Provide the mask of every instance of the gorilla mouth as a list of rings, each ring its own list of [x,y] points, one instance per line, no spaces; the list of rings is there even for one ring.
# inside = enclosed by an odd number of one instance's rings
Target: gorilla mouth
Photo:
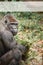
[[[11,30],[12,34],[15,35],[17,34],[17,31]]]

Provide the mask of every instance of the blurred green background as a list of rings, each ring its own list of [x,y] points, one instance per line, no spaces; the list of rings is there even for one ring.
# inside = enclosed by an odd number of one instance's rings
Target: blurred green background
[[[16,40],[19,44],[27,45],[28,43],[29,48],[28,52],[26,56],[27,56],[26,63],[27,61],[27,65],[31,65],[30,60],[32,57],[33,59],[36,58],[37,61],[37,62],[35,61],[37,63],[38,62],[38,63],[40,62],[41,60],[39,62],[38,61],[38,59],[35,57],[37,57],[38,56],[38,58],[40,58],[40,55],[39,57],[38,55],[41,53],[38,54],[39,50],[38,52],[31,50],[31,48],[34,49],[34,43],[36,46],[36,50],[38,46],[38,50],[40,47],[42,50],[43,45],[42,44],[40,45],[38,44],[37,46],[37,42],[43,40],[43,12],[12,12],[11,14],[15,15],[14,16],[18,21],[18,32],[16,36],[14,36]],[[2,17],[6,14],[8,14],[3,12],[2,14],[0,11],[0,19],[2,19]],[[34,63],[34,65],[35,65],[35,64]]]

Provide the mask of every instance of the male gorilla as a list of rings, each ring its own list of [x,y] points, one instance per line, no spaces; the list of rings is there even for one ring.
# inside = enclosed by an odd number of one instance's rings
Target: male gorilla
[[[22,45],[17,44],[16,40],[12,37],[17,34],[18,30],[18,22],[12,15],[8,14],[4,16],[4,17],[0,22],[0,65],[19,65],[19,64],[22,59],[22,55],[25,53],[26,47]]]

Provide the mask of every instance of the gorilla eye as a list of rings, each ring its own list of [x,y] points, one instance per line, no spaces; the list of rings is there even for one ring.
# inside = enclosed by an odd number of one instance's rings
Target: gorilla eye
[[[7,23],[7,20],[5,20],[5,23]]]

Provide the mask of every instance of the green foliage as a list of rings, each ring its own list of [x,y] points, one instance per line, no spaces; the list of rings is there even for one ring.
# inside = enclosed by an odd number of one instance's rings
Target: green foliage
[[[43,18],[43,14],[40,14],[36,12],[37,13],[27,12],[15,12],[13,13],[17,18],[21,19],[20,18],[28,19],[37,20],[35,19],[40,20]]]
[[[33,47],[31,46],[35,47],[33,46],[34,42],[36,45],[37,41],[42,40],[43,40],[43,23],[42,25],[43,21],[43,14],[36,13],[28,12],[13,12],[12,14],[19,20],[18,29],[18,34],[15,36],[14,36],[16,40],[19,44],[28,45],[29,49],[27,55],[25,55],[29,58],[25,59],[27,60],[25,61],[29,63],[31,59],[36,57],[38,55],[36,51],[32,50],[29,50]],[[43,46],[43,45],[41,46],[42,48]],[[6,14],[5,12],[4,15]],[[41,21],[42,19],[42,23]],[[23,65],[24,65],[24,64],[23,63]]]
[[[32,43],[39,40],[39,39],[43,39],[43,31],[41,30],[43,27],[42,25],[39,25],[39,22],[42,18],[43,17],[42,14],[35,13],[27,12],[17,12],[19,13],[15,12],[17,13],[13,13],[18,20],[19,20],[18,31],[18,32],[22,32],[24,37],[25,37],[26,34],[26,40],[25,38],[21,40],[20,39],[17,41],[23,44],[26,43]],[[19,38],[19,35],[16,36]],[[27,31],[29,32],[26,32]],[[21,34],[21,36],[22,36],[22,35]]]
[[[31,47],[33,50],[29,50],[28,49],[28,54],[27,52],[26,57],[28,57],[26,60],[27,65],[31,62],[31,59],[35,59],[37,57],[38,53],[35,51],[37,50],[35,50],[32,48],[32,46],[34,47],[33,44],[35,43],[36,46],[37,41],[42,40],[43,40],[43,25],[41,21],[42,20],[43,22],[43,14],[34,13],[26,12],[21,12],[19,13],[14,13],[15,17],[19,20],[18,31],[18,33],[15,37],[18,43],[25,45],[27,45],[28,43],[29,49],[31,49]],[[43,46],[42,44],[41,49]],[[39,22],[40,22],[40,23],[39,24]],[[31,64],[30,63],[30,65],[31,65]]]

